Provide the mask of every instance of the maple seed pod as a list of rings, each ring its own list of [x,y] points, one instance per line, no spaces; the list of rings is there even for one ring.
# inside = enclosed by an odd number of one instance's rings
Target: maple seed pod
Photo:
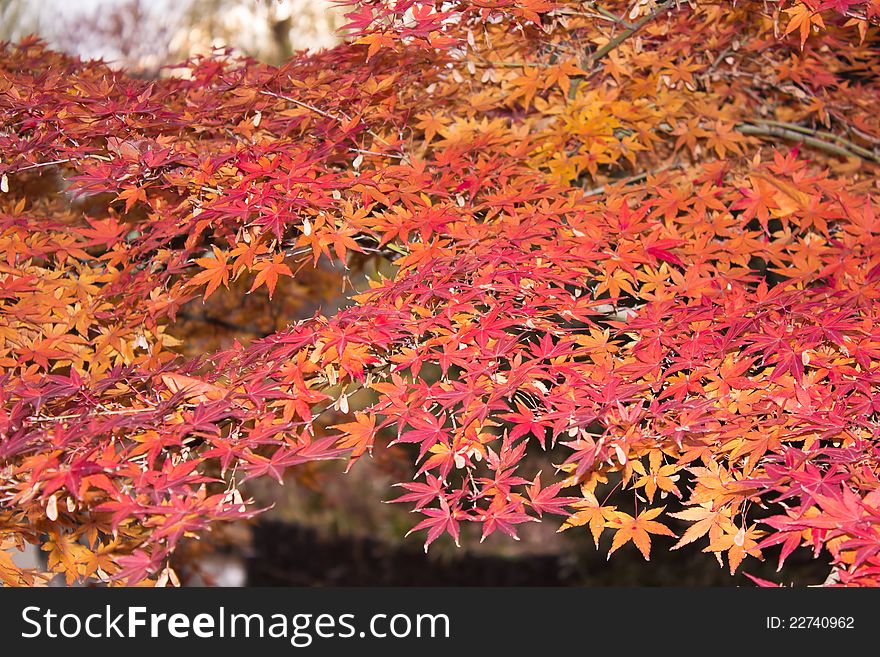
[[[242,512],[246,512],[246,506],[242,497],[241,493],[239,489],[235,488],[232,492],[232,499],[233,503],[237,505],[238,511]]]
[[[165,587],[169,584],[175,588],[180,587],[180,582],[176,573],[170,566],[166,566],[160,574],[155,585],[157,588],[161,588]]]
[[[629,12],[627,16],[628,20],[633,20],[638,17],[640,10],[642,2],[636,2],[632,7]]]
[[[49,520],[54,522],[58,518],[57,499],[57,495],[53,494],[47,501],[46,511],[46,515]]]

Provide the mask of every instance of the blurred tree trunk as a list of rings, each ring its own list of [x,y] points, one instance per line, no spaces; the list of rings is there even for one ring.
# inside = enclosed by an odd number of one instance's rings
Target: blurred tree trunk
[[[271,29],[275,42],[276,49],[279,59],[283,61],[292,56],[293,52],[293,47],[291,39],[292,17],[289,16],[280,20],[273,21],[271,25]]]

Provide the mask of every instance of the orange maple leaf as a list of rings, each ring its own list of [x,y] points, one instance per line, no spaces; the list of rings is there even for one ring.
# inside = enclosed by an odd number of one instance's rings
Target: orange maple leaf
[[[195,287],[206,283],[206,286],[203,299],[206,300],[222,283],[228,290],[229,274],[227,263],[227,253],[221,250],[217,246],[212,247],[214,253],[213,257],[209,257],[199,258],[195,260],[196,264],[203,267],[203,271],[198,273],[189,280],[188,285]]]
[[[823,20],[819,13],[813,11],[803,3],[799,3],[791,7],[783,10],[791,16],[784,34],[787,35],[795,31],[799,31],[801,44],[802,49],[811,30],[814,25],[821,28],[825,28]]]
[[[640,551],[646,560],[650,560],[650,551],[651,543],[650,534],[665,535],[675,537],[677,536],[664,525],[653,520],[662,513],[665,507],[660,507],[652,509],[647,509],[634,518],[630,515],[623,512],[616,512],[614,519],[605,525],[616,530],[608,556],[631,540]]]
[[[372,449],[376,432],[376,420],[375,415],[371,415],[361,412],[355,412],[355,421],[332,426],[331,428],[344,432],[335,445],[342,449],[352,448],[351,458],[345,472],[350,469],[356,460],[366,452],[372,453]]]
[[[283,275],[291,277],[293,276],[291,269],[283,262],[284,258],[284,253],[278,253],[270,260],[263,260],[257,263],[254,268],[258,273],[248,293],[253,292],[265,283],[268,289],[270,300],[275,291],[279,276]]]

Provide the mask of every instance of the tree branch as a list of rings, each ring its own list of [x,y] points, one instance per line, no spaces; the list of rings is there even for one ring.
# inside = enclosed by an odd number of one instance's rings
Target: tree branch
[[[849,158],[858,158],[880,164],[880,155],[857,145],[842,137],[822,131],[816,131],[799,125],[773,121],[757,121],[753,123],[737,124],[736,129],[743,134],[761,137],[773,137],[803,143],[828,153]]]
[[[654,176],[666,171],[679,168],[680,165],[673,163],[669,163],[650,171],[645,171],[635,175],[610,181],[605,185],[585,190],[583,195],[587,197],[601,195],[606,192],[607,187],[621,184],[626,185],[638,183],[644,181],[650,176]]]
[[[660,14],[668,10],[674,5],[678,6],[679,0],[666,0],[658,4],[655,8],[612,39],[589,57],[589,65],[592,70],[585,76],[572,77],[568,95],[570,100],[574,98],[581,81],[596,72],[595,66],[600,61]]]

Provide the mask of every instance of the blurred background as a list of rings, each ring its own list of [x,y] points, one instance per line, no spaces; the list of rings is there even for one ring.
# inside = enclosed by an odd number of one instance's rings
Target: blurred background
[[[86,59],[101,58],[116,67],[129,69],[145,76],[160,72],[161,67],[217,48],[229,47],[240,53],[274,64],[284,60],[297,50],[317,50],[338,44],[336,29],[343,24],[344,9],[329,0],[0,0],[0,41],[16,41],[30,34],[37,34],[53,47]]]

